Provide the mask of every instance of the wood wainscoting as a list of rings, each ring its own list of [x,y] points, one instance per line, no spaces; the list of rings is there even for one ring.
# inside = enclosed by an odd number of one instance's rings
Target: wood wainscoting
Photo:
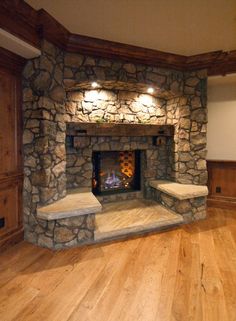
[[[21,82],[21,71],[25,61],[21,58],[1,48],[0,49],[0,250],[11,244],[23,239],[22,214],[22,186],[23,178],[22,155],[22,136],[21,132],[22,128],[21,113],[22,115]]]
[[[230,209],[236,209],[236,161],[216,160],[207,160],[208,178],[208,183],[209,193],[207,202],[208,206],[213,207],[225,208]]]

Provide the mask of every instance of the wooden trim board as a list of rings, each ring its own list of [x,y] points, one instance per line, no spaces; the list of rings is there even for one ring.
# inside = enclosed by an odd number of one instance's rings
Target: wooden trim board
[[[149,125],[142,124],[138,124],[102,123],[71,123],[73,122],[67,124],[67,134],[73,136],[137,136],[135,137],[142,136],[173,136],[174,132],[174,126],[170,125],[155,125],[147,124]]]
[[[87,54],[100,57],[116,59],[142,64],[169,68],[182,71],[189,71],[203,69],[208,69],[208,75],[224,75],[228,73],[236,72],[236,50],[225,52],[221,50],[212,52],[189,56],[180,55],[116,42],[75,34],[71,33],[44,9],[36,10],[22,0],[2,0],[0,3],[0,27],[36,47],[40,49],[40,39],[46,39],[59,47],[70,52]]]

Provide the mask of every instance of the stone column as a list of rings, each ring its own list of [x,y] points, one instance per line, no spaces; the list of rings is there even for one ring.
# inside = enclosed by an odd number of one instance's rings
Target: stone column
[[[40,229],[45,227],[47,223],[36,219],[36,209],[38,205],[44,205],[65,196],[66,190],[65,161],[65,136],[66,126],[64,120],[64,109],[65,91],[63,87],[63,76],[64,56],[63,52],[45,41],[41,45],[42,52],[41,57],[28,61],[23,73],[23,101],[24,123],[24,134],[23,138],[24,150],[24,169],[25,173],[24,188],[24,201],[25,235],[27,239],[35,243],[37,237],[40,233]]]
[[[25,143],[25,150],[26,166],[29,159],[34,159],[34,166],[32,166],[29,174],[26,180],[38,194],[38,203],[45,204],[54,201],[64,196],[66,191],[65,164],[65,134],[66,128],[64,116],[65,112],[64,102],[65,100],[65,91],[63,85],[63,76],[64,56],[63,52],[45,41],[42,44],[42,55],[33,61],[29,61],[24,71],[24,83],[25,136],[24,145]],[[30,107],[28,103],[29,97],[32,103]]]
[[[180,99],[179,110],[179,122],[178,143],[177,147],[179,160],[178,167],[179,165],[179,174],[177,180],[180,183],[205,185],[207,182],[206,157],[206,135],[207,113],[207,104],[206,93],[207,91],[206,70],[188,73],[185,73],[184,82],[184,96]]]

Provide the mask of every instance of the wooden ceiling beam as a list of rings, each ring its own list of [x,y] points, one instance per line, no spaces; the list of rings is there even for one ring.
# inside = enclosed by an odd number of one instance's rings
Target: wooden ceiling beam
[[[203,68],[208,70],[208,74],[209,76],[218,75],[224,75],[230,73],[234,73],[236,70],[236,50],[232,50],[234,51],[218,51],[196,55],[191,56],[187,57],[186,65],[186,69],[191,70]]]
[[[185,64],[186,58],[185,56],[154,50],[126,44],[104,40],[75,34],[70,34],[67,45],[67,50],[71,52],[81,52],[87,54],[108,58],[121,59],[126,61],[138,63],[155,66],[171,68],[179,70],[183,70]]]
[[[36,10],[22,0],[0,0],[0,27],[36,47],[40,49],[40,39],[46,39],[59,47],[70,52],[76,52],[105,58],[120,59],[125,61],[166,68],[184,71],[189,71],[201,69],[208,69],[208,75],[224,75],[230,73],[236,72],[236,50],[226,52],[218,51],[200,54],[191,56],[187,56],[164,52],[116,42],[104,40],[86,36],[71,33],[53,17],[43,9]]]
[[[27,42],[31,45],[35,47],[40,49],[40,44],[36,26],[37,26],[37,18],[38,14],[36,10],[35,10],[25,2],[21,0],[0,0],[0,28],[1,28],[17,37]]]

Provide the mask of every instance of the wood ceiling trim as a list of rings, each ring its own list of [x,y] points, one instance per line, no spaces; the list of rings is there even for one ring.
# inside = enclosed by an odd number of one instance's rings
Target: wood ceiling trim
[[[234,51],[223,52],[225,51],[218,51],[207,53],[200,54],[187,57],[186,66],[186,70],[191,70],[203,68],[208,70],[208,74],[209,76],[218,75],[224,75],[230,73],[236,72],[236,50],[232,50]]]
[[[17,36],[23,40],[40,49],[40,40],[45,39],[65,50],[72,52],[77,52],[106,58],[121,59],[125,61],[167,68],[184,71],[189,71],[201,69],[208,69],[208,75],[224,75],[228,73],[236,72],[236,50],[226,52],[218,51],[189,56],[179,55],[116,42],[109,41],[71,33],[53,17],[43,9],[36,10],[22,0],[1,0],[0,5],[0,27],[9,32]]]
[[[40,44],[36,26],[37,26],[37,18],[38,12],[22,0],[0,0],[0,27],[10,33],[36,47],[36,48],[40,48]]]
[[[70,33],[66,28],[62,25],[48,13],[43,9],[41,9],[37,11],[37,27],[38,35],[41,39],[45,39],[51,42],[55,45],[65,50],[67,50],[67,44],[69,39]]]
[[[179,70],[183,70],[185,64],[186,58],[185,56],[173,54],[145,48],[104,40],[81,35],[71,34],[69,37],[67,45],[67,50],[71,52],[77,52],[79,51],[86,54],[96,55],[101,57],[117,59],[121,59],[126,61],[144,64],[148,65],[164,67],[173,68]]]

